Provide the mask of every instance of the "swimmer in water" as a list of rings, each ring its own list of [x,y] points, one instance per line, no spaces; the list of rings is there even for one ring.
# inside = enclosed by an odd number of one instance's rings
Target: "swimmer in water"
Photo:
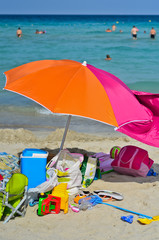
[[[114,23],[112,26],[112,31],[115,31],[116,29],[116,25]]]
[[[16,33],[17,37],[20,37],[18,38],[22,37],[22,31],[20,27],[18,28]]]
[[[105,61],[106,60],[111,60],[112,58],[111,59],[110,55],[106,55]]]
[[[109,28],[104,31],[108,32],[112,32],[113,31]]]
[[[151,39],[155,39],[156,33],[155,28],[154,30],[153,26],[150,32],[150,37]]]
[[[134,25],[132,29],[131,28],[131,32],[133,39],[137,40],[135,39],[137,39],[137,34],[138,30]]]
[[[42,31],[36,30],[36,32],[34,33],[39,34],[45,34],[46,31]]]

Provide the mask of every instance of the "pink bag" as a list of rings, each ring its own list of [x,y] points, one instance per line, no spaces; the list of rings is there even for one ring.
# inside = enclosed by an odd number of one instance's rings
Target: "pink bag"
[[[115,159],[111,164],[114,170],[122,174],[136,176],[141,176],[146,177],[148,172],[152,165],[154,161],[149,158],[148,153],[147,151],[141,148],[134,146],[129,145],[122,148],[119,153]]]

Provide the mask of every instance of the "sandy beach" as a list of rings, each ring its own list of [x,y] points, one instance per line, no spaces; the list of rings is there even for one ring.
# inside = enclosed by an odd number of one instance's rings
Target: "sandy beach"
[[[103,205],[97,205],[90,210],[74,213],[70,208],[67,214],[61,213],[57,215],[49,215],[41,217],[36,215],[37,205],[36,206],[27,208],[27,212],[24,218],[18,217],[10,221],[5,225],[0,221],[0,239],[6,240],[15,239],[33,239],[56,239],[60,240],[65,239],[81,240],[90,239],[104,239],[108,240],[127,239],[131,240],[138,239],[143,239],[147,240],[154,239],[158,240],[159,228],[159,222],[153,222],[148,225],[142,225],[137,222],[137,215],[134,215],[134,220],[132,224],[130,224],[121,220],[121,216],[127,216],[130,214],[109,206]],[[115,172],[111,172],[111,173],[103,175],[101,180],[97,180],[92,183],[88,189],[91,192],[98,189],[114,190],[124,195],[124,201],[113,201],[112,204],[137,212],[151,216],[159,215],[158,204],[158,200],[159,176],[155,177],[148,177],[144,178],[140,177],[133,177],[119,174]],[[111,147],[117,145],[122,147],[126,145],[135,145],[143,148],[147,150],[150,156],[154,161],[153,167],[156,172],[159,172],[159,162],[158,158],[159,154],[159,149],[138,142],[126,136],[116,134],[105,137],[96,136],[69,131],[67,137],[65,144],[65,147],[72,151],[84,153],[84,152],[93,153],[102,152],[109,153]],[[54,132],[49,133],[33,132],[22,129],[1,129],[0,132],[1,137],[0,142],[0,150],[17,156],[26,148],[35,148],[44,149],[52,153],[58,152],[63,133],[63,129],[58,129]],[[73,204],[73,196],[70,195],[69,202]]]

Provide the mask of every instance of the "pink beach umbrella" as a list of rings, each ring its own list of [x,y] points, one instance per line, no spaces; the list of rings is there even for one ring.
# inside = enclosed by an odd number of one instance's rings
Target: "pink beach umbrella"
[[[71,118],[71,115],[84,117],[92,119],[114,126],[116,130],[124,133],[142,142],[148,143],[150,145],[155,146],[159,146],[159,139],[153,141],[153,138],[149,138],[143,139],[143,133],[149,132],[152,126],[152,122],[154,121],[152,112],[145,106],[141,104],[139,100],[136,96],[122,81],[112,74],[97,68],[84,62],[83,64],[79,62],[70,60],[40,60],[42,61],[31,62],[20,66],[5,72],[6,78],[6,84],[4,89],[20,94],[38,103],[49,110],[53,113],[69,115],[61,145],[61,149],[63,146]]]
[[[120,127],[116,130],[127,135],[139,141],[149,145],[152,146],[159,147],[159,94],[148,93],[146,92],[132,91],[134,94],[140,105],[144,107],[146,112],[148,113],[150,120],[151,121],[145,121],[141,122],[135,121],[124,125]]]

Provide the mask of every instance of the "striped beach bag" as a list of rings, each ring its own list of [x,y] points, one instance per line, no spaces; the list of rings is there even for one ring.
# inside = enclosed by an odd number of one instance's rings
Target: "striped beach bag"
[[[146,177],[154,161],[153,160],[149,158],[148,153],[147,151],[141,148],[135,146],[129,145],[122,148],[117,156],[113,161],[111,164],[114,170],[122,174],[135,176],[139,176]]]

